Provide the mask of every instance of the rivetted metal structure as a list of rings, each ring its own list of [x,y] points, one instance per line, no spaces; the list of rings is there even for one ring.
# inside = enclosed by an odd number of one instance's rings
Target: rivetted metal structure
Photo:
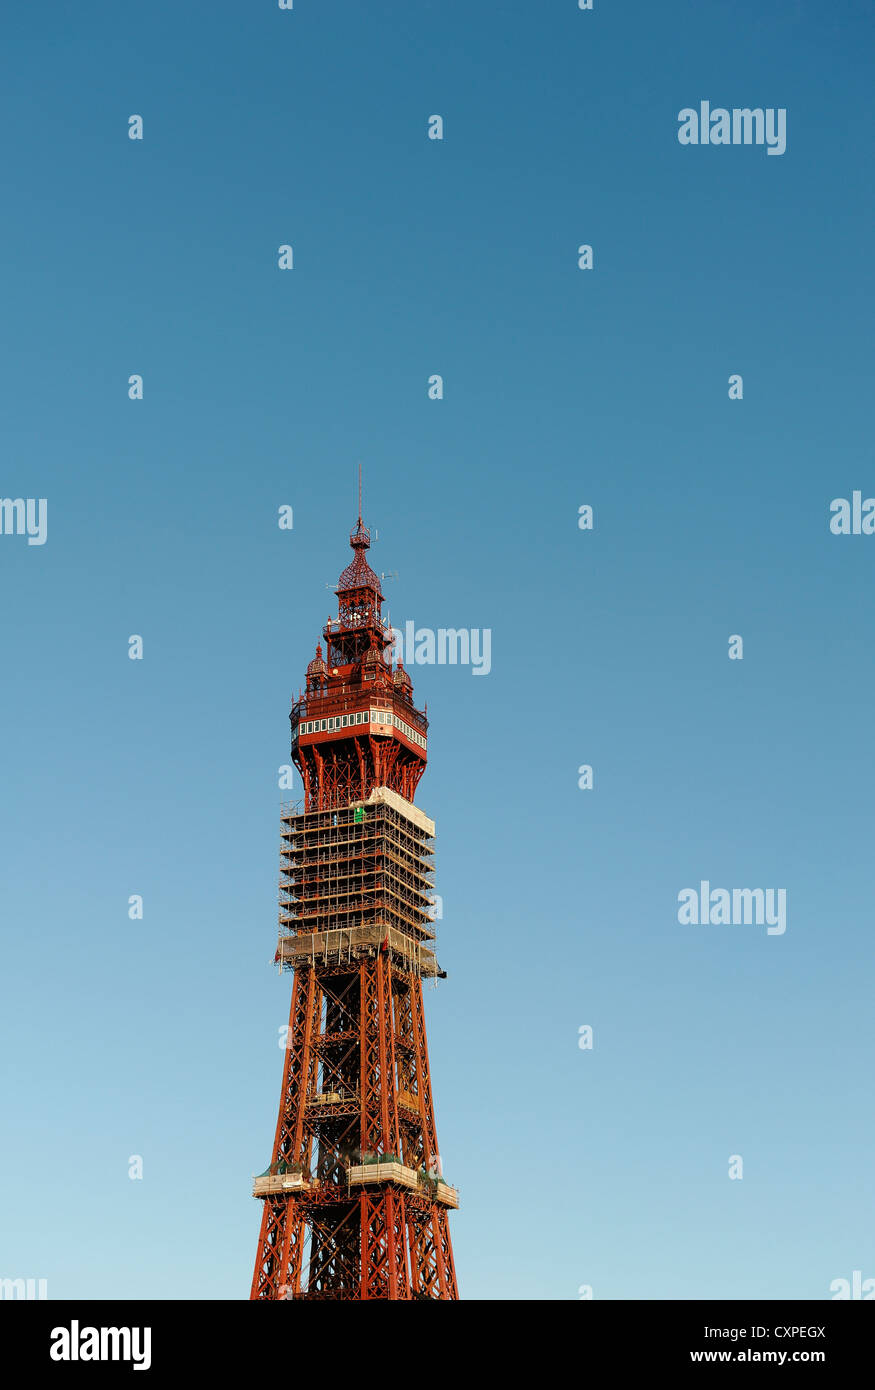
[[[365,558],[371,538],[360,517],[350,540],[354,556],[337,583],[338,617],[328,621],[306,675],[306,688],[292,706],[292,757],[304,783],[303,805],[283,807],[281,827],[280,933],[275,962],[294,973],[279,1115],[270,1166],[254,1180],[254,1195],[264,1202],[251,1299],[454,1299],[458,1297],[448,1218],[459,1194],[443,1178],[436,1135],[423,1005],[422,979],[442,975],[435,955],[432,909],[434,824],[412,801],[427,760],[427,717],[414,707],[411,677],[391,656],[392,634],[382,618],[380,581]]]

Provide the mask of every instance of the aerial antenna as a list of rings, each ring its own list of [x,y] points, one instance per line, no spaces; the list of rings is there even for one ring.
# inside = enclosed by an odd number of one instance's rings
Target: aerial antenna
[[[363,527],[362,514],[362,465],[359,461],[358,468],[358,524]],[[375,542],[379,541],[379,529],[371,529],[370,532],[372,538]]]

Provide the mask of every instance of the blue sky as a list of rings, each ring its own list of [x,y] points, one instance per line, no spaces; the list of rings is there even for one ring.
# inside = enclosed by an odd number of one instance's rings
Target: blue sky
[[[288,707],[334,599],[328,589],[346,563],[361,460],[374,568],[386,571],[391,622],[492,630],[492,671],[416,666],[415,693],[430,715],[429,763],[417,800],[438,823],[439,954],[449,977],[426,1000],[444,1171],[462,1192],[453,1238],[462,1297],[511,1299],[642,1298],[828,1298],[832,1279],[875,1276],[872,1213],[871,577],[875,537],[830,535],[829,501],[875,490],[866,401],[871,392],[870,10],[866,4],[616,3],[330,3],[220,3],[48,6],[1,19],[4,168],[1,495],[49,499],[46,545],[0,535],[3,675],[0,1276],[48,1278],[50,1297],[247,1297],[259,1223],[249,1178],[269,1161],[290,985],[274,973],[280,766],[288,761]],[[678,111],[706,99],[713,105],[787,108],[787,150],[679,146]],[[677,893],[707,877],[715,886],[788,889],[788,929],[678,925]],[[594,270],[577,270],[579,244],[594,246]],[[282,243],[294,245],[294,271],[276,269]],[[426,138],[431,113],[445,118],[443,142]],[[130,114],[144,116],[143,142],[126,138]],[[594,531],[577,529],[579,505],[594,506]],[[279,505],[294,506],[294,530],[277,529]],[[744,637],[744,661],[727,659],[730,634]],[[130,374],[144,376],[144,400],[127,399]],[[444,400],[427,399],[430,374],[444,376]],[[744,400],[728,400],[730,374],[743,374]],[[129,895],[144,896],[143,921],[128,920]],[[130,1154],[143,1155],[144,1180],[128,1180]],[[594,767],[594,790],[577,788],[582,763]],[[731,1154],[744,1157],[743,1181],[727,1178]]]

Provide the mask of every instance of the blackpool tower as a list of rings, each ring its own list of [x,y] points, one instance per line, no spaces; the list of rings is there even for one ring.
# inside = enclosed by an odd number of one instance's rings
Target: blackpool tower
[[[280,931],[275,962],[294,973],[279,1113],[269,1168],[253,1182],[263,1206],[251,1299],[454,1299],[458,1297],[448,1218],[459,1194],[443,1178],[437,1142],[423,1007],[423,980],[443,976],[435,956],[432,908],[434,823],[413,802],[427,759],[427,718],[414,706],[411,676],[391,658],[392,632],[382,618],[380,581],[366,560],[371,538],[360,517],[350,540],[353,557],[337,584],[338,616],[328,621],[306,673],[306,687],[291,710],[292,758],[303,782],[303,803],[284,807],[281,818]]]

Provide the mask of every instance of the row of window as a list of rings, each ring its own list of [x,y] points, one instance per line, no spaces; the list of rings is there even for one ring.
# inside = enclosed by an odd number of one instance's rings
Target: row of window
[[[423,749],[427,747],[425,738],[404,721],[390,712],[382,710],[371,710],[319,720],[306,721],[300,724],[296,733],[300,735],[326,731],[333,731],[355,725],[372,723],[392,725],[400,730],[408,738]]]
[[[409,739],[416,744],[424,749],[426,748],[426,739],[404,721],[397,716],[390,716],[395,727],[399,729]]]

